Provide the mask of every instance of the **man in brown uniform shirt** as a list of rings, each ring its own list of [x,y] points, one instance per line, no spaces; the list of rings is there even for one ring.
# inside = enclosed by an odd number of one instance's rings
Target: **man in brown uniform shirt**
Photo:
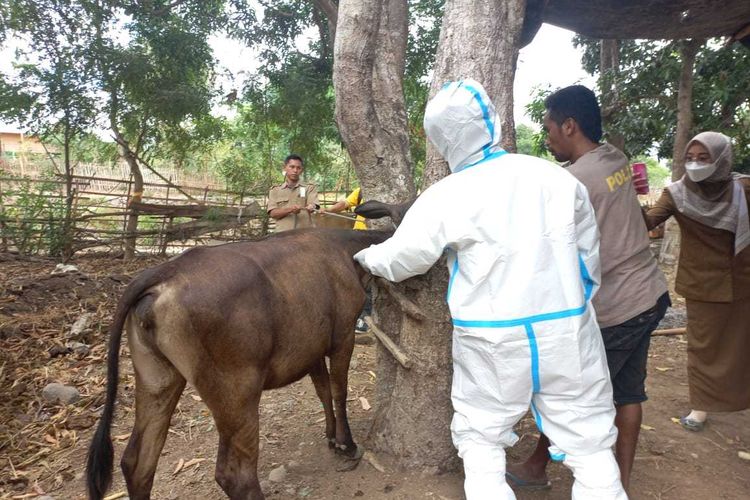
[[[300,178],[304,169],[302,157],[291,153],[285,160],[284,167],[285,181],[281,185],[272,187],[269,193],[267,209],[270,216],[276,220],[276,232],[312,226],[311,212],[316,208],[317,200],[317,189],[315,185],[301,182]]]
[[[544,119],[548,147],[558,161],[568,162],[564,167],[586,186],[595,212],[600,233],[601,287],[592,300],[604,341],[613,388],[618,434],[615,451],[623,485],[627,491],[642,418],[641,403],[647,399],[645,392],[646,364],[651,333],[657,326],[670,304],[666,281],[650,251],[647,231],[631,179],[632,173],[626,156],[612,145],[599,143],[602,135],[600,109],[594,93],[586,87],[578,85],[562,89],[549,96],[545,102],[547,110]],[[518,486],[542,488],[549,486],[545,471],[549,458],[548,451],[549,441],[543,434],[534,453],[524,464],[507,466],[509,479]]]

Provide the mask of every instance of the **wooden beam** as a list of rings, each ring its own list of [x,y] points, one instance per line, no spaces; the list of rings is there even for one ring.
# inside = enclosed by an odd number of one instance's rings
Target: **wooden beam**
[[[371,331],[374,335],[402,366],[406,369],[410,369],[413,363],[409,357],[401,350],[399,346],[394,343],[392,339],[379,328],[374,322],[371,316],[365,316],[364,320],[369,326]]]
[[[401,292],[389,281],[379,277],[376,277],[376,281],[379,287],[385,290],[397,303],[404,313],[419,321],[425,320],[427,316],[421,309],[421,308],[409,299]]]
[[[652,336],[660,336],[681,335],[686,334],[686,327],[678,327],[680,328],[663,329],[659,330],[655,330],[652,332]]]

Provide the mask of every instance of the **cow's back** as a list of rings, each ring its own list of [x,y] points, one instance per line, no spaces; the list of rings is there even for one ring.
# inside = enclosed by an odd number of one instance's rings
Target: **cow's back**
[[[352,254],[369,244],[369,240],[386,239],[373,233],[361,243],[351,243],[356,231],[317,230],[313,229],[281,233],[261,240],[192,249],[169,263],[174,269],[169,278],[152,290],[154,300],[150,310],[157,346],[189,381],[193,381],[219,360],[226,370],[251,365],[264,375],[265,389],[282,386],[302,377],[334,346],[351,340],[355,320],[364,303],[364,290]]]

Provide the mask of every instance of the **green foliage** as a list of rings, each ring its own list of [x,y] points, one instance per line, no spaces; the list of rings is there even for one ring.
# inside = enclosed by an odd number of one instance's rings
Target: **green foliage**
[[[90,41],[84,29],[85,9],[79,2],[67,1],[45,1],[13,0],[5,4],[3,30],[6,37],[10,35],[27,43],[27,48],[16,52],[15,73],[0,75],[0,106],[4,118],[17,121],[23,126],[42,136],[58,135],[68,138],[76,135],[94,124],[95,108],[90,80],[94,70],[85,56]]]
[[[535,148],[536,144],[534,138],[536,131],[530,126],[523,124],[519,124],[516,128],[517,151],[519,154],[534,155],[535,153]]]
[[[428,76],[433,68],[442,22],[442,14],[445,0],[409,0],[409,38],[407,46],[405,75],[403,84],[407,115],[410,143],[410,151],[414,168],[413,172],[416,185],[420,186],[426,158],[426,139],[423,128],[424,112],[428,98],[430,82]]]
[[[545,112],[544,100],[552,93],[553,89],[548,85],[545,87],[536,87],[534,90],[534,97],[526,106],[526,112],[533,121],[541,126]],[[541,129],[537,132],[533,132],[531,139],[531,147],[532,155],[554,161],[546,145],[546,134]]]
[[[279,181],[282,158],[292,151],[305,157],[307,177],[325,190],[357,184],[335,126],[332,78],[332,42],[325,16],[310,0],[205,0],[132,2],[128,1],[80,2],[73,0],[10,0],[0,5],[0,39],[19,38],[28,48],[17,54],[15,73],[0,76],[0,117],[20,121],[49,140],[64,146],[71,167],[77,161],[108,164],[117,158],[118,148],[91,135],[92,130],[104,126],[112,129],[112,134],[153,167],[168,164],[197,171],[210,164],[219,171],[232,188],[243,190],[267,189],[270,183]],[[444,0],[409,0],[409,40],[404,84],[415,176],[420,177],[426,153],[422,121],[439,34]],[[220,31],[245,42],[249,47],[260,50],[260,68],[235,103],[237,116],[229,119],[212,117],[210,113],[218,98],[213,55],[207,40]]]
[[[1,238],[5,239],[11,247],[15,247],[18,252],[25,254],[44,254],[52,256],[62,256],[68,236],[65,232],[63,226],[65,203],[59,194],[58,186],[52,182],[36,183],[26,177],[15,186],[0,193],[0,224]]]
[[[586,71],[600,76],[600,88],[607,88],[612,81],[617,89],[617,101],[611,103],[615,113],[611,127],[626,138],[625,151],[630,155],[642,155],[654,149],[660,158],[672,158],[673,152],[679,80],[682,65],[678,41],[621,41],[619,73],[600,75],[599,40],[578,36],[575,40],[576,45],[584,49],[583,62]],[[747,82],[750,74],[750,51],[737,44],[727,48],[718,40],[710,40],[698,51],[694,71],[692,135],[705,130],[715,130],[733,137],[736,169],[750,172],[750,134],[748,124],[750,113],[750,87]]]
[[[91,134],[85,133],[73,139],[71,143],[71,157],[77,162],[105,165],[114,163],[120,157],[114,142],[106,142]]]
[[[641,163],[646,163],[649,186],[652,189],[660,189],[666,186],[666,185],[671,179],[671,173],[670,169],[662,165],[654,158],[642,156],[643,157],[636,157],[632,159],[632,163],[640,162]]]
[[[334,96],[332,82],[332,55],[327,22],[322,12],[309,1],[292,0],[260,1],[263,11],[261,24],[254,19],[243,26],[232,25],[231,35],[260,50],[261,68],[259,75],[246,86],[243,93],[243,104],[255,110],[253,116],[256,121],[248,124],[248,128],[257,127],[268,130],[271,125],[279,132],[275,138],[281,142],[274,147],[275,161],[279,163],[288,152],[300,154],[305,160],[308,177],[323,179],[324,184],[328,184],[331,171],[348,169],[348,161],[341,162],[337,159],[341,152],[340,141],[334,118]],[[433,65],[439,34],[444,0],[410,0],[410,28],[404,85],[412,154],[416,178],[421,175],[425,154],[425,140],[422,128],[423,113],[429,89],[428,75]],[[304,50],[299,47],[297,41],[302,33],[311,38]],[[223,168],[224,175],[230,174],[227,168]]]

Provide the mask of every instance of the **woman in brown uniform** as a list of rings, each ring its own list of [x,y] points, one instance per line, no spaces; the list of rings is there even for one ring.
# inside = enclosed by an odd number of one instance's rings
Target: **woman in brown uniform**
[[[688,371],[691,413],[679,420],[685,429],[701,431],[709,411],[723,412],[744,410],[750,406],[750,364],[747,360],[750,353],[750,220],[748,216],[750,196],[750,177],[732,173],[732,152],[729,138],[717,132],[702,132],[689,141],[686,153],[686,175],[666,188],[657,202],[644,216],[650,230],[673,215],[681,228],[682,240],[675,286],[676,292],[685,297],[687,313]]]

